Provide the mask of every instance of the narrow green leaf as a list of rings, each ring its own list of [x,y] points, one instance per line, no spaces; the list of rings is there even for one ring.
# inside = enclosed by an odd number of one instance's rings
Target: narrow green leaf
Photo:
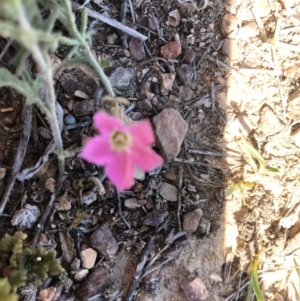
[[[233,185],[227,189],[226,189],[225,193],[225,197],[228,197],[236,191],[239,187],[237,184],[235,184]]]
[[[81,17],[80,32],[82,36],[85,34],[87,26],[88,18],[87,12],[85,8],[83,9],[82,9],[81,13]]]
[[[249,156],[257,160],[259,164],[259,171],[264,170],[266,165],[266,163],[265,161],[258,151],[248,142],[244,139],[243,138],[241,142],[244,150],[247,154],[249,158]]]
[[[270,167],[268,167],[264,169],[263,172],[264,173],[278,173],[281,171],[279,169]]]
[[[258,269],[259,255],[255,255],[253,263],[253,266],[251,274],[251,280],[253,287],[253,289],[257,299],[257,301],[265,301],[264,297],[263,296],[262,292],[259,286],[258,275]]]

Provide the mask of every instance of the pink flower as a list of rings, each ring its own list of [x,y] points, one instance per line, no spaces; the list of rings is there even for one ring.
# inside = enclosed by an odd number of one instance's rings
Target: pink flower
[[[98,112],[94,117],[94,126],[100,131],[100,135],[92,138],[88,141],[79,156],[87,161],[100,166],[104,166],[106,175],[115,186],[120,190],[128,189],[133,185],[135,172],[135,166],[145,171],[149,171],[163,164],[162,158],[151,149],[150,144],[154,142],[155,138],[149,121],[145,120],[138,122],[134,122],[126,126],[122,121],[115,117],[111,116],[104,112]]]

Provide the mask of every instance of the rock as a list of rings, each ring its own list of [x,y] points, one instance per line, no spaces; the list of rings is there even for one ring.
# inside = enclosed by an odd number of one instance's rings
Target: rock
[[[70,266],[70,267],[72,271],[77,271],[80,267],[80,263],[81,265],[80,258],[79,260],[76,256],[76,259],[75,257]]]
[[[146,225],[150,226],[154,226],[154,227],[159,225],[160,224],[164,221],[164,213],[160,212],[156,210],[155,210],[146,215],[146,216],[143,221],[143,224]]]
[[[137,107],[141,110],[147,111],[151,111],[152,109],[152,105],[150,100],[146,98],[147,99],[142,100],[138,102],[137,103]]]
[[[94,265],[97,257],[97,252],[91,248],[86,248],[88,249],[83,250],[80,252],[83,264],[83,267],[86,269],[90,269],[95,266]]]
[[[160,94],[160,86],[158,82],[152,82],[151,85],[151,91],[155,94],[157,95]]]
[[[52,138],[52,136],[50,132],[46,128],[42,127],[38,127],[38,133],[43,139],[48,140]]]
[[[172,88],[175,77],[175,75],[171,73],[162,73],[160,76],[160,84],[161,92],[169,92]]]
[[[188,129],[188,125],[184,119],[181,116],[179,112],[172,108],[166,108],[153,118],[155,128],[155,132],[157,137],[158,145],[166,161],[169,162],[177,156],[180,150],[181,145],[183,141]]]
[[[149,29],[153,31],[157,31],[158,26],[157,23],[157,22],[153,16],[148,16],[147,20],[148,26]]]
[[[137,166],[135,169],[135,179],[142,181],[145,180],[145,172],[139,168]]]
[[[137,121],[141,120],[142,116],[142,113],[140,112],[134,112],[131,117],[131,118],[133,121]]]
[[[39,293],[39,297],[41,301],[51,301],[56,291],[56,287],[52,286],[45,289],[42,289]]]
[[[178,10],[176,10],[178,9],[174,10],[170,12],[169,11],[168,18],[168,23],[170,26],[177,27],[179,25],[180,21],[181,18]]]
[[[196,231],[199,224],[201,218],[203,214],[202,210],[199,208],[200,209],[196,209],[183,215],[183,230],[188,232],[192,232],[192,233]]]
[[[98,267],[90,274],[88,278],[87,278],[75,289],[74,293],[75,297],[81,301],[86,301],[90,298],[98,293],[106,283],[109,276],[107,269],[104,267]]]
[[[85,278],[86,279],[87,276],[89,272],[88,269],[83,269],[79,270],[79,271],[75,273],[74,278],[74,280],[78,282],[82,282]]]
[[[94,95],[97,88],[97,85],[94,79],[89,77],[84,73],[80,71],[76,70],[71,72],[65,73],[61,76],[60,81],[62,87],[64,92],[68,97],[72,98],[77,90],[79,90],[85,93],[90,96],[90,97]]]
[[[175,183],[177,182],[177,178],[174,172],[167,171],[164,175],[165,178],[170,181]]]
[[[237,40],[229,39],[225,39],[223,42],[221,49],[222,53],[227,56],[228,56],[231,61],[236,60],[238,59],[238,55]]]
[[[87,115],[93,113],[95,109],[94,108],[94,100],[92,99],[87,100],[75,101],[73,103],[73,112],[75,116],[80,116]]]
[[[74,116],[71,114],[66,114],[64,117],[64,121],[66,125],[71,125],[76,124],[76,120]]]
[[[182,284],[181,287],[186,297],[189,301],[196,301],[205,300],[208,296],[208,292],[205,285],[201,279],[197,278],[194,279],[194,280],[187,284]]]
[[[140,61],[144,59],[145,57],[145,53],[143,44],[141,40],[133,37],[130,40],[128,45],[132,59],[133,59],[136,61]]]
[[[116,41],[118,37],[116,33],[114,33],[112,34],[107,36],[106,41],[107,39],[107,44],[111,45],[115,44]]]
[[[194,62],[195,58],[195,52],[192,48],[188,48],[183,59],[183,63],[190,64],[192,64]]]
[[[244,24],[239,31],[239,39],[244,40],[248,40],[248,39],[256,37],[259,32],[259,29],[256,23],[257,22],[248,22]]]
[[[178,189],[174,186],[167,183],[163,183],[159,188],[159,193],[164,199],[172,202],[176,202],[178,198]]]
[[[126,199],[124,204],[126,208],[127,207],[129,209],[133,209],[140,208],[141,206],[138,202],[137,198],[129,198],[131,199]]]
[[[298,88],[297,90],[290,94],[287,101],[288,105],[287,110],[287,115],[290,120],[298,120],[300,117],[300,91]]]
[[[185,64],[180,64],[176,69],[176,73],[179,79],[184,85],[188,85],[190,82],[193,76],[193,67],[189,65]]]
[[[85,93],[79,90],[76,90],[74,94],[74,96],[75,96],[82,99],[89,99],[89,96]]]
[[[117,242],[113,236],[108,222],[107,222],[103,224],[98,226],[96,230],[90,235],[90,240],[93,247],[98,251],[105,257],[111,261],[114,257],[118,249],[118,245]]]
[[[284,124],[280,121],[274,113],[269,106],[265,106],[261,109],[260,116],[261,116],[259,124],[260,128],[263,130],[263,134],[266,136],[272,136],[280,132],[284,128]]]
[[[89,205],[96,201],[98,198],[98,194],[96,192],[92,191],[87,191],[83,193],[82,198],[82,202],[87,205]]]
[[[228,38],[232,38],[232,39],[236,38],[238,30],[238,22],[237,18],[233,15],[229,13],[227,13],[221,18],[220,25],[220,31],[223,36],[224,37]]]
[[[174,59],[178,57],[181,53],[181,45],[180,41],[171,41],[160,48],[160,53],[162,57],[168,60],[169,59]]]
[[[127,68],[119,67],[115,70],[114,70],[109,78],[113,87],[114,88],[122,91],[128,89],[130,86],[130,81],[132,77],[134,74],[133,68]]]
[[[223,280],[219,275],[211,274],[210,277],[210,279],[216,282],[222,282]]]

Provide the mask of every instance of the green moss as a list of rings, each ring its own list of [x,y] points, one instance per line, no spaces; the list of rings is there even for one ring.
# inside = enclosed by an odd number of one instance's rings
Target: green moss
[[[18,295],[12,292],[12,288],[7,278],[0,278],[0,301],[16,301],[19,299]]]
[[[14,292],[20,287],[25,286],[27,281],[37,286],[41,285],[43,280],[47,278],[48,274],[56,275],[64,270],[61,265],[59,260],[56,257],[57,254],[55,250],[51,250],[47,251],[45,248],[41,247],[34,249],[30,247],[23,247],[23,242],[27,236],[24,232],[17,232],[12,236],[6,234],[0,241],[0,252],[11,254],[9,261],[11,267],[13,268],[8,278],[9,283],[11,286],[11,291]]]

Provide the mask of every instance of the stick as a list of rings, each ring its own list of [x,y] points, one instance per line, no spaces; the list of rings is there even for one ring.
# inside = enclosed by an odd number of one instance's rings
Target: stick
[[[16,180],[16,176],[19,172],[21,168],[26,152],[29,139],[32,125],[32,106],[26,106],[24,102],[23,112],[23,116],[25,115],[24,129],[23,134],[20,140],[12,169],[11,175],[10,176],[4,193],[0,204],[0,216],[1,216],[4,210],[13,188],[13,186]]]
[[[137,266],[135,274],[128,289],[126,296],[123,301],[131,301],[133,298],[135,292],[141,280],[142,274],[147,260],[153,245],[154,239],[153,235],[152,237],[149,238],[145,246],[141,255],[140,260]]]
[[[143,41],[147,40],[149,38],[148,37],[125,25],[119,22],[114,19],[108,18],[99,13],[96,12],[87,8],[85,8],[87,12],[88,16],[89,16],[100,21],[105,23],[126,33],[130,35]],[[73,10],[80,10],[80,5],[74,2],[71,2]]]
[[[130,228],[131,230],[131,226],[130,225],[124,217],[122,212],[121,205],[121,200],[119,190],[117,189],[118,204],[118,208],[119,214],[121,218],[129,230]]]
[[[127,7],[128,0],[123,0],[121,5],[120,16],[120,22],[124,25],[122,26],[126,25],[126,21]],[[122,48],[124,49],[128,49],[127,36],[123,31],[120,32],[120,36],[122,43]]]
[[[178,227],[179,231],[182,231],[181,218],[180,214],[181,210],[181,197],[182,199],[181,191],[183,179],[183,166],[182,164],[179,168],[179,186],[178,193],[177,210],[177,219]]]

